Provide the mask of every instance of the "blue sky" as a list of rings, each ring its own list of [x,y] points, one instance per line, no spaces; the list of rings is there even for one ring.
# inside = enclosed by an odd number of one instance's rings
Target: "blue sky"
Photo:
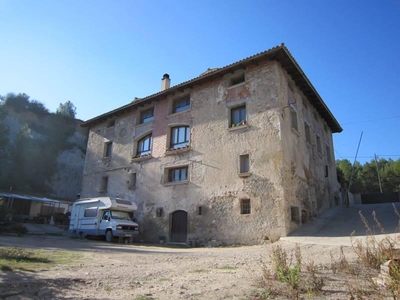
[[[359,162],[370,161],[374,153],[383,158],[400,159],[400,98],[400,0],[377,1],[373,0],[301,1],[217,1],[181,1],[87,0],[83,1],[49,0],[0,0],[0,69],[0,95],[23,92],[45,104],[51,111],[55,111],[60,103],[71,100],[77,108],[77,117],[86,120],[128,103],[135,97],[143,97],[159,91],[161,76],[169,72],[173,86],[195,77],[210,67],[221,67],[280,44],[284,42],[344,129],[342,133],[334,135],[336,159],[347,158],[353,161],[361,132],[363,136],[359,153]]]

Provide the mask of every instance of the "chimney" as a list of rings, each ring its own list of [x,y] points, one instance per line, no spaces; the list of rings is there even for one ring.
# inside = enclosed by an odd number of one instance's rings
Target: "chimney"
[[[164,74],[162,79],[161,86],[161,91],[163,91],[170,88],[170,79],[168,74]]]

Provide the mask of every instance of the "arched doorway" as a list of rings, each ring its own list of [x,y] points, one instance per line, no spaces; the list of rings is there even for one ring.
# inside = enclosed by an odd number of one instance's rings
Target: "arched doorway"
[[[182,210],[179,210],[172,213],[171,228],[171,236],[170,241],[173,242],[182,243],[186,243],[187,237],[187,212],[186,212]]]

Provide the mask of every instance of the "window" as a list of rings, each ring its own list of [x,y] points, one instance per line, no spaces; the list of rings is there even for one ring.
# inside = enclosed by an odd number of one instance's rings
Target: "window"
[[[331,157],[330,148],[327,144],[326,146],[326,152],[327,162],[330,163],[331,163]]]
[[[188,97],[186,98],[178,99],[173,101],[172,106],[172,113],[175,113],[180,112],[186,110],[188,110],[190,107],[190,97]]]
[[[230,86],[236,85],[241,83],[244,82],[245,82],[245,73],[243,73],[238,76],[233,77],[230,81]]]
[[[152,134],[149,134],[138,141],[137,151],[137,155],[139,156],[143,156],[151,153],[152,141]]]
[[[198,206],[197,209],[198,215],[202,215],[203,213],[203,207],[202,206]]]
[[[327,178],[329,175],[329,170],[328,165],[325,165],[325,177]]]
[[[111,157],[112,153],[112,144],[114,143],[110,142],[106,142],[108,143],[105,143],[104,156],[105,157]]]
[[[241,199],[241,214],[250,214],[251,212],[250,199]]]
[[[238,125],[242,124],[243,120],[245,123],[246,119],[246,106],[244,105],[239,107],[233,108],[231,110],[231,121],[230,125],[232,128],[232,125]]]
[[[115,120],[113,120],[109,122],[107,126],[107,128],[114,127],[115,125]]]
[[[182,126],[178,127],[174,127],[171,129],[170,148],[174,149],[184,147],[189,144],[190,138],[190,130],[189,126]]]
[[[310,143],[311,145],[311,130],[309,125],[305,122],[304,121],[305,132],[306,142]]]
[[[132,190],[132,189],[136,189],[136,177],[137,179],[136,173],[130,173],[129,175],[128,188]]]
[[[294,206],[291,206],[291,221],[295,222],[296,223],[300,223],[300,215],[299,208]]]
[[[290,106],[291,122],[291,127],[297,131],[298,131],[298,125],[297,116],[297,112],[291,107]]]
[[[102,177],[100,189],[100,192],[105,192],[107,191],[108,183],[108,177],[106,176],[104,177]]]
[[[249,166],[250,168],[249,161],[249,154],[244,154],[246,155],[240,155],[240,165],[239,172],[242,173],[248,173],[249,171]]]
[[[317,135],[316,136],[316,140],[318,154],[319,153],[321,154],[322,153],[321,138]]]
[[[84,212],[84,217],[97,217],[97,213],[98,209],[97,207],[93,207],[89,208],[86,208]]]
[[[150,122],[154,120],[154,107],[150,107],[152,108],[149,108],[140,112],[140,123],[145,123]]]
[[[168,169],[168,181],[171,182],[187,181],[188,179],[188,168],[186,165],[185,167],[181,167],[177,168]]]

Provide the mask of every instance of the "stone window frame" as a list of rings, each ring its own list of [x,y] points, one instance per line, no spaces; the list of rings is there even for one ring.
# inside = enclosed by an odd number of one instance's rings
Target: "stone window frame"
[[[137,124],[137,125],[146,124],[150,123],[154,121],[155,111],[155,106],[153,105],[147,105],[138,109]],[[152,115],[151,116],[146,118],[144,117],[143,116],[144,113],[150,111],[150,110],[152,111]],[[151,120],[144,121],[147,119],[148,119],[151,118]]]
[[[240,214],[243,215],[250,215],[251,213],[251,200],[248,198],[244,198],[240,199]]]
[[[190,180],[190,168],[189,164],[180,164],[182,165],[177,165],[166,167],[164,169],[163,180],[163,185],[166,186],[175,185],[188,184]],[[173,181],[172,182],[170,177],[171,175],[171,171],[179,170],[183,170],[181,169],[186,169],[186,180]]]
[[[297,133],[299,132],[298,119],[298,114],[296,108],[290,105],[289,108],[290,115],[290,119],[291,129],[297,132]]]
[[[248,153],[242,153],[244,154],[240,154],[238,160],[238,173],[239,177],[247,177],[251,175],[250,170],[251,165],[250,162],[250,154]],[[247,168],[244,167],[245,163],[247,166]]]
[[[103,157],[103,158],[107,159],[111,159],[114,146],[113,144],[113,140],[107,140],[104,142]]]
[[[103,177],[102,175],[99,189],[99,193],[106,193],[108,189],[109,180],[109,176],[107,175],[104,176]]]
[[[304,124],[305,138],[306,142],[311,145],[312,144],[311,137],[311,127],[309,123],[305,120],[304,119]]]
[[[243,84],[246,83],[246,74],[245,70],[241,70],[239,71],[233,75],[231,77],[228,82],[228,88],[233,87],[235,87]]]

